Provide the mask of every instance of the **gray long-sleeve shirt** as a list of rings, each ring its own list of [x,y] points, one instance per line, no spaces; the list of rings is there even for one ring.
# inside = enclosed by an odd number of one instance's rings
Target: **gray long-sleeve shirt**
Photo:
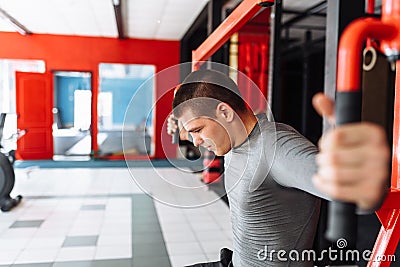
[[[314,266],[307,253],[312,247],[318,221],[320,206],[320,200],[317,196],[325,197],[312,185],[311,178],[316,171],[315,156],[318,150],[314,145],[289,126],[277,123],[269,122],[266,117],[262,116],[245,142],[239,146],[232,149],[225,157],[225,185],[229,200],[233,232],[233,263],[234,267],[283,266]]]

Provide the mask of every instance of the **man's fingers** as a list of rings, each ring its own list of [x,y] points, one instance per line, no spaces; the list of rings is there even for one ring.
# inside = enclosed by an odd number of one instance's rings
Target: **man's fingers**
[[[329,165],[330,166],[352,166],[356,167],[362,165],[366,159],[368,151],[364,149],[354,148],[344,149],[332,151],[328,153],[320,152],[316,157],[316,161],[319,166]]]
[[[373,207],[380,202],[385,192],[386,183],[382,183],[382,179],[370,179],[361,183],[360,182],[348,183],[339,183],[334,180],[325,179],[319,174],[313,175],[313,181],[315,186],[324,193],[328,195],[333,199],[335,199],[347,202],[353,202],[357,204],[359,208],[367,210]]]
[[[376,125],[369,123],[365,122],[360,124],[349,124],[343,125],[329,132],[323,136],[320,140],[319,144],[320,150],[335,149],[346,147],[356,146],[364,144],[375,145],[381,145],[386,144],[386,134],[382,128]]]
[[[324,94],[322,93],[318,93],[312,98],[312,103],[315,109],[319,115],[328,119],[329,123],[334,124],[335,122],[335,110],[334,101]]]
[[[319,176],[321,181],[325,183],[333,183],[337,185],[344,185],[361,183],[365,182],[369,180],[374,180],[379,181],[388,175],[388,171],[382,171],[380,169],[387,170],[387,165],[379,161],[368,160],[369,163],[357,166],[358,165],[344,165],[339,167],[335,167],[330,165],[324,165],[320,166],[317,173]]]
[[[174,134],[176,131],[178,127],[178,126],[173,115],[172,114],[168,117],[167,122],[167,133],[170,135]]]

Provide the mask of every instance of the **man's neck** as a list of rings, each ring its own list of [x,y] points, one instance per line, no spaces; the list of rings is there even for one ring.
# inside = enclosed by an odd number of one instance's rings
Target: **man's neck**
[[[240,123],[241,125],[237,127],[241,129],[238,131],[237,138],[235,138],[235,141],[233,145],[234,147],[238,146],[244,142],[248,137],[254,128],[258,120],[254,114],[250,112],[245,112],[247,113],[241,114],[239,116],[241,121]]]

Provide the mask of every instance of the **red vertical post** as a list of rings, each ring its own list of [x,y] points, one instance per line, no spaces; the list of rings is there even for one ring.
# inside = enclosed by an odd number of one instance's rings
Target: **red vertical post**
[[[337,91],[341,94],[337,94],[337,100],[343,93],[350,96],[353,92],[357,92],[361,90],[360,81],[361,50],[364,42],[367,38],[378,39],[381,43],[381,50],[392,60],[396,58],[397,54],[400,50],[400,32],[399,28],[400,10],[400,1],[384,0],[382,4],[382,20],[367,18],[356,20],[348,26],[342,35],[340,41],[338,59]],[[377,213],[379,218],[382,223],[382,228],[373,250],[371,259],[368,266],[390,266],[390,260],[396,248],[399,239],[400,231],[398,224],[400,214],[399,195],[395,193],[382,207]],[[396,115],[394,130],[394,138],[393,177],[392,184],[393,186],[391,194],[398,189],[398,163],[397,158],[399,137],[398,132],[399,126],[396,120],[400,120],[397,113]],[[354,239],[351,233],[346,225],[352,221],[347,218],[352,216],[353,212],[349,212],[342,221],[333,221],[327,226],[333,230],[329,232],[331,238],[339,235],[343,236],[345,232],[350,238]],[[399,112],[399,107],[398,94],[396,94],[395,112]],[[351,102],[349,97],[346,105],[344,110],[354,108],[354,105],[347,105]],[[339,104],[342,101],[337,101],[337,109],[339,111]],[[341,116],[337,115],[337,122]],[[348,114],[348,112],[343,112],[343,115]],[[398,89],[398,78],[396,85]],[[342,228],[335,228],[340,225]]]
[[[91,154],[94,158],[98,157],[98,153],[99,149],[97,135],[98,137],[98,106],[99,84],[99,68],[97,67],[94,72],[91,73],[91,80],[92,102],[92,106],[91,127],[91,150],[92,148]]]
[[[251,43],[246,43],[245,46],[245,59],[246,64],[244,69],[245,71],[245,73],[248,79],[245,80],[246,85],[245,86],[245,99],[251,107],[251,84],[250,84],[253,79],[252,65],[251,48]]]
[[[400,186],[399,160],[400,136],[400,64],[399,60],[396,64],[395,94],[394,109],[393,134],[393,147],[391,183],[392,189],[386,201],[382,207],[377,213],[378,216],[382,224],[382,226],[372,252],[368,267],[389,267],[392,261],[390,260],[393,256],[397,247],[400,236],[400,210],[398,206],[398,195],[394,193],[399,190]],[[391,195],[395,195],[392,198]]]
[[[394,110],[393,133],[393,146],[392,169],[392,178],[391,183],[392,187],[396,188],[400,188],[400,170],[399,166],[400,132],[400,62],[397,62],[396,67],[395,93]]]
[[[267,71],[267,56],[268,50],[267,46],[265,43],[261,44],[261,53],[260,57],[261,57],[260,69],[259,84],[260,91],[261,91],[264,97],[260,97],[259,100],[259,108],[261,112],[265,112],[266,106],[265,98],[266,99],[267,99],[267,82],[268,77],[266,73]]]
[[[398,193],[400,186],[399,154],[400,144],[400,62],[397,60],[396,67],[395,96],[393,130],[393,149],[392,164],[391,191],[385,202],[377,214],[382,224],[381,229],[374,247],[368,267],[386,267],[391,265],[400,236],[400,207],[399,203],[400,198]],[[382,22],[386,24],[396,26],[396,31],[395,29],[389,38],[384,39],[381,43],[381,50],[386,53],[390,57],[393,51],[400,51],[400,31],[398,28],[400,16],[400,1],[388,0],[382,0]]]

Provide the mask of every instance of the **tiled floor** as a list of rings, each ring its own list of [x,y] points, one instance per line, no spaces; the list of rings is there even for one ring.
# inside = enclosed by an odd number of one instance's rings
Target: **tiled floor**
[[[70,266],[103,266],[168,267],[183,266],[200,262],[217,260],[220,248],[231,247],[232,239],[231,235],[228,208],[214,193],[201,183],[198,176],[189,172],[173,168],[123,168],[109,168],[53,169],[35,168],[27,172],[23,169],[16,169],[16,185],[12,193],[23,195],[24,199],[17,208],[7,213],[0,213],[0,266],[28,266],[32,267],[53,266],[59,267]]]

